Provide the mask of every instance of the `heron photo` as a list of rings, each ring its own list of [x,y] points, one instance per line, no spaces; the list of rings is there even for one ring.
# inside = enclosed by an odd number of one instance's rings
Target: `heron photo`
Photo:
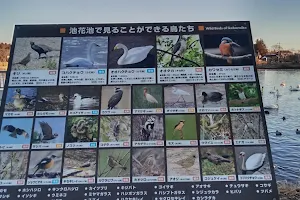
[[[259,107],[260,105],[260,100],[258,94],[257,86],[256,83],[229,83],[228,89],[229,107]]]
[[[231,133],[228,114],[201,114],[199,118],[200,122],[200,140],[231,140]]]
[[[98,117],[96,116],[86,116],[84,117],[68,117],[67,120],[67,126],[65,136],[65,143],[89,142],[96,142],[98,139]]]
[[[132,93],[133,99],[132,103],[133,109],[146,109],[159,108],[163,108],[163,97],[162,86],[158,85],[136,85],[131,89],[133,90]]]
[[[199,155],[198,148],[167,148],[166,150],[167,162],[167,175],[170,176],[187,176],[200,177],[200,172]]]
[[[109,42],[109,65],[108,63],[109,68],[155,68],[156,64],[155,38],[155,36],[138,36],[114,36],[110,37]]]
[[[28,157],[29,153],[28,151],[11,151],[7,152],[0,152],[0,158],[1,156],[0,164],[1,168],[0,173],[0,180],[16,180],[25,179],[27,172]]]
[[[164,130],[163,115],[133,115],[132,118],[132,141],[151,141],[164,140]]]
[[[265,139],[265,134],[262,117],[260,113],[247,113],[245,114],[231,114],[230,113],[233,136],[234,139],[245,139],[243,140],[252,139]]]
[[[98,177],[130,177],[130,149],[101,149],[100,151],[99,149],[98,160]]]
[[[204,58],[203,51],[200,40],[199,35],[160,35],[162,36],[157,36],[156,40],[157,50],[157,64],[159,68],[180,67],[204,67]]]
[[[253,44],[251,43],[251,39],[248,34],[228,34],[224,35],[216,34],[209,34],[204,36],[204,48],[206,60],[206,66],[227,66],[232,65],[230,66],[247,65],[253,65]]]
[[[177,84],[175,85],[168,85],[164,87],[164,96],[165,108],[195,108],[194,95],[194,89],[192,84]]]
[[[63,143],[64,141],[66,118],[64,117],[43,117],[41,118],[35,118],[35,122],[33,134],[32,139],[32,144],[56,143]]]
[[[32,87],[28,88],[8,88],[7,93],[5,104],[5,111],[14,111],[12,112],[21,111],[34,111],[36,103],[37,89],[35,88],[30,88]]]
[[[34,37],[32,38],[16,38],[16,40],[13,57],[12,66],[12,70],[57,70],[59,62],[60,57],[61,41],[61,37]]]
[[[70,88],[69,106],[69,110],[99,110],[100,88],[99,86],[74,86]]]
[[[267,175],[267,174],[271,175],[271,173],[268,153],[267,148],[266,146],[245,146],[241,147],[235,147],[236,160],[237,170],[238,175]]]
[[[0,136],[0,144],[30,144],[32,130],[33,120],[32,118],[4,118],[2,121]]]
[[[192,114],[186,114],[184,115],[165,115],[165,126],[166,140],[197,140],[196,115]]]
[[[62,51],[61,58],[60,69],[94,69],[107,68],[107,55],[108,41],[108,37],[63,37]]]
[[[120,109],[131,109],[131,87],[129,86],[104,86],[102,87],[101,96],[101,110]]]
[[[196,98],[197,104],[197,108],[214,108],[227,107],[226,93],[225,84],[196,84],[195,86]]]
[[[132,176],[135,177],[139,177],[160,176],[165,176],[165,169],[166,165],[165,162],[164,149],[162,148],[134,148],[132,151]]]
[[[62,177],[65,178],[79,178],[77,179],[84,178],[94,178],[96,174],[97,151],[96,149],[88,149],[84,150],[80,149],[75,149],[77,150],[65,150],[64,156],[63,173]]]
[[[233,149],[230,147],[202,147],[200,153],[201,151],[201,156],[202,174],[203,176],[216,175],[235,175],[235,169],[234,156]]]
[[[48,151],[31,151],[30,158],[28,173],[28,179],[47,179],[60,178],[61,176],[62,159],[63,151],[61,150],[50,150]]]
[[[131,116],[100,116],[100,132],[99,141],[102,142],[126,142],[126,141],[130,143],[131,133]]]
[[[36,109],[38,111],[54,111],[67,110],[68,100],[69,92],[68,87],[39,87],[38,90],[38,95]]]

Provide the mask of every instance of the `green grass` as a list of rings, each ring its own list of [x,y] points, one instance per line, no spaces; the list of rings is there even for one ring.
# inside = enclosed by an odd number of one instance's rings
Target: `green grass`
[[[175,132],[175,136],[173,138],[173,131],[176,124],[181,120],[185,120],[185,124],[183,128],[183,134],[184,140],[197,140],[196,118],[194,114],[192,114],[188,115],[166,115],[165,119],[166,139],[169,140],[181,140],[180,137],[180,132],[178,131]]]
[[[55,60],[50,58],[47,58],[45,62],[45,64],[46,68],[50,70],[54,70],[57,69],[57,64]]]
[[[162,87],[158,85],[149,85],[145,86],[141,85],[142,86],[133,86],[133,109],[144,109],[159,108],[163,108],[162,99],[163,94],[162,93]],[[142,90],[146,87],[148,90],[147,92],[153,96],[158,102],[158,104],[154,103],[149,103],[146,99],[144,95],[144,90]]]
[[[202,173],[204,176],[207,175],[230,175],[235,174],[234,162],[228,163],[224,163],[217,165],[211,162],[206,159],[204,160],[202,160]]]

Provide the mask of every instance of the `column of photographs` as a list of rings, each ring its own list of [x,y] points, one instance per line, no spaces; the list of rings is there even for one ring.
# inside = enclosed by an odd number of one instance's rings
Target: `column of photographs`
[[[247,181],[268,180],[272,179],[268,158],[263,121],[260,111],[260,102],[256,83],[228,83],[224,84],[199,84],[145,85],[83,86],[15,87],[8,88],[0,134],[1,177],[0,185],[10,185],[75,184],[102,183],[157,182],[220,181]]]

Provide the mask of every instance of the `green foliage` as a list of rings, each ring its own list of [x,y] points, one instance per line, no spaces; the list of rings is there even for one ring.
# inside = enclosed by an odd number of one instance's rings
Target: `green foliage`
[[[234,175],[235,173],[234,167],[234,163],[233,162],[229,163],[224,163],[217,165],[211,162],[206,159],[202,161],[202,173],[204,176],[207,175]]]
[[[174,137],[173,134],[174,128],[177,123],[181,120],[185,120],[185,124],[182,131],[183,131],[183,134],[184,140],[197,140],[196,120],[195,116],[193,115],[166,115],[165,119],[166,139],[169,140],[181,140],[180,137],[180,133],[179,131],[175,131]]]
[[[45,62],[45,67],[50,70],[54,70],[57,69],[57,64],[55,60],[50,58],[47,58]]]
[[[157,85],[148,85],[146,86],[143,85],[139,86],[133,86],[133,109],[144,109],[159,108],[163,108],[162,102],[162,98],[163,94],[162,91],[162,87]],[[144,95],[144,90],[142,90],[146,87],[148,90],[147,92],[155,98],[158,102],[158,104],[154,103],[151,103],[147,101]]]
[[[232,83],[230,84],[229,85],[229,89],[228,93],[229,101],[230,106],[239,107],[253,106],[257,106],[261,105],[259,103],[258,93],[256,83]],[[248,101],[242,102],[233,102],[233,100],[239,100],[238,92],[241,88],[242,89],[247,99],[249,99]]]

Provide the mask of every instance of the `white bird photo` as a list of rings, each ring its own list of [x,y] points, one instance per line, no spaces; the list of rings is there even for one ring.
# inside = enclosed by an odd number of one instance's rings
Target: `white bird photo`
[[[71,87],[70,97],[69,99],[70,101],[69,110],[90,110],[99,109],[100,88],[101,87],[95,86],[73,86],[75,87]]]
[[[162,101],[163,94],[162,91],[162,86],[158,85],[136,85],[134,86],[133,87],[133,109],[146,109],[159,108],[163,108]]]
[[[164,90],[164,96],[165,108],[193,108],[195,107],[194,96],[194,92],[193,85],[186,84],[178,85],[180,84],[176,85],[170,85],[165,87]]]

